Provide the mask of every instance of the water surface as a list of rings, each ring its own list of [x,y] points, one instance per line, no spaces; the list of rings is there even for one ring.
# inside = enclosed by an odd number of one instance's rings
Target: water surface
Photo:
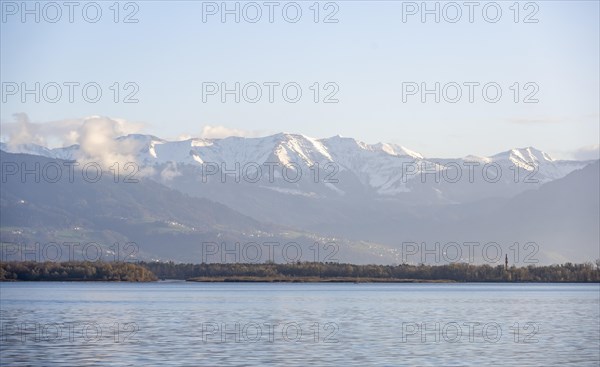
[[[23,282],[19,283],[0,283],[1,364],[13,366],[104,365],[135,366],[148,365],[179,366],[259,366],[267,364],[298,366],[316,365],[325,366],[358,365],[399,366],[504,365],[535,366],[563,365],[570,366],[598,366],[600,362],[600,284],[335,284],[192,283],[180,282],[136,283],[85,283]]]

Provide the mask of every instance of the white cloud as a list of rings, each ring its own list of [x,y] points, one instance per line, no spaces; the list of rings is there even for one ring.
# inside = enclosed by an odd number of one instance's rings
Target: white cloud
[[[10,146],[15,146],[21,144],[36,144],[51,148],[56,147],[62,147],[77,144],[81,145],[76,158],[82,161],[93,161],[105,166],[110,166],[116,162],[122,163],[133,162],[135,150],[139,148],[133,140],[128,142],[116,140],[116,138],[142,130],[143,125],[139,123],[134,123],[121,119],[114,119],[100,116],[45,122],[31,122],[26,113],[14,114],[15,122],[2,124],[2,139]]]
[[[163,181],[169,181],[176,177],[181,175],[182,174],[178,171],[176,163],[170,162],[169,162],[164,169],[160,172],[160,176]]]
[[[564,160],[579,160],[583,161],[590,160],[596,160],[600,159],[600,145],[596,144],[581,147],[573,150],[553,151],[551,156],[557,159]]]
[[[556,117],[519,117],[517,118],[509,118],[508,121],[512,123],[519,124],[554,124],[559,123],[566,120]]]
[[[600,159],[600,145],[596,144],[595,145],[591,145],[582,147],[572,152],[572,157],[577,160],[587,160]]]
[[[173,140],[178,141],[183,141],[188,140],[193,138],[193,136],[189,134],[182,134],[178,136]]]
[[[56,121],[40,122],[31,122],[27,114],[23,113],[19,113],[14,115],[15,122],[2,123],[2,141],[6,141],[8,145],[31,144],[38,144],[49,148],[62,147],[76,144],[80,138],[81,130],[86,122],[90,120],[110,120],[114,127],[114,131],[117,136],[140,132],[144,128],[144,124],[131,122],[123,119],[94,116],[83,118],[65,119]]]
[[[142,148],[137,141],[129,139],[127,140],[116,140],[117,137],[133,133],[136,129],[123,120],[96,116],[85,118],[78,132],[77,143],[81,147],[78,151],[78,160],[83,161],[94,161],[105,167],[112,166],[115,162],[123,165],[129,162],[135,162],[135,155],[138,150]]]
[[[77,138],[77,128],[82,125],[80,120],[68,119],[44,123],[31,122],[27,114],[23,113],[19,113],[14,115],[15,122],[2,124],[2,140],[13,146],[21,144],[36,144],[44,146],[49,146],[56,144],[63,146],[73,144]]]

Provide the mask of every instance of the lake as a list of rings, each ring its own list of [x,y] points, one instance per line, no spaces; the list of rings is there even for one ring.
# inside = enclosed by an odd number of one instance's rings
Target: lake
[[[152,283],[98,283],[22,282],[18,283],[0,283],[1,364],[9,366],[107,365],[128,366],[156,365],[169,366],[231,366],[235,365],[340,366],[452,366],[456,365],[581,366],[598,366],[600,362],[600,284],[305,284],[156,282]]]

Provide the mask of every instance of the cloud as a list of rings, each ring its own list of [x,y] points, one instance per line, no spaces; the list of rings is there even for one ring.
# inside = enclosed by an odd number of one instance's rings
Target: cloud
[[[558,159],[563,160],[577,160],[581,161],[596,160],[600,159],[600,145],[596,144],[584,146],[576,149],[570,150],[553,151],[552,156]]]
[[[143,124],[130,122],[123,119],[94,116],[83,118],[44,122],[31,122],[26,113],[14,114],[15,122],[2,124],[2,140],[12,147],[22,144],[35,144],[51,148],[56,146],[63,147],[77,144],[81,147],[76,153],[76,159],[86,162],[94,161],[105,167],[109,167],[116,162],[123,163],[134,162],[134,153],[140,148],[139,143],[133,140],[127,141],[115,139],[119,137],[138,132],[144,128]]]
[[[531,118],[512,118],[508,119],[509,122],[517,124],[552,124],[559,123],[564,120],[554,117],[533,117]]]
[[[223,126],[215,126],[207,125],[203,127],[200,137],[208,139],[216,139],[228,137],[232,136],[243,137],[258,137],[264,135],[264,134],[258,131],[253,131],[237,129],[228,128]]]
[[[80,128],[77,132],[78,136],[76,142],[80,147],[77,153],[77,157],[78,161],[93,161],[98,163],[104,167],[108,167],[116,163],[123,165],[129,162],[136,162],[135,155],[142,147],[142,142],[132,139],[123,140],[115,139],[121,136],[126,135],[135,131],[133,127],[129,126],[126,121],[118,119],[113,119],[97,116],[93,116],[84,119]]]
[[[81,130],[87,120],[94,119],[106,119],[111,120],[114,125],[116,134],[120,136],[139,132],[144,128],[143,124],[130,122],[123,119],[114,118],[110,119],[105,117],[95,116],[84,118],[65,119],[56,121],[42,122],[31,122],[27,114],[23,113],[18,113],[13,115],[16,122],[2,123],[2,140],[13,146],[21,144],[38,144],[49,148],[70,146],[77,143],[80,137]]]
[[[572,152],[572,157],[577,160],[595,160],[600,159],[600,145],[596,144],[582,147]]]
[[[27,114],[23,113],[13,114],[15,122],[2,124],[2,139],[6,141],[10,146],[14,146],[22,144],[35,144],[44,146],[48,146],[59,141],[63,146],[73,144],[77,137],[76,132],[82,121],[68,119],[64,120],[45,123],[37,123],[31,122]]]
[[[22,113],[14,115],[16,122],[12,124],[6,124],[3,128],[4,133],[8,134],[8,144],[12,146],[22,144],[27,144],[32,143],[40,145],[45,145],[45,139],[37,132],[37,128],[31,123],[27,115]]]
[[[565,116],[544,116],[522,117],[516,117],[505,119],[510,123],[526,125],[537,124],[548,124],[571,123],[596,123],[598,119],[598,114],[589,114],[585,115]]]
[[[181,175],[182,174],[178,171],[176,163],[170,162],[169,162],[164,169],[160,172],[160,176],[163,181],[170,181],[174,178]]]
[[[182,134],[178,136],[173,140],[178,141],[183,141],[188,140],[193,138],[193,136],[189,134]]]

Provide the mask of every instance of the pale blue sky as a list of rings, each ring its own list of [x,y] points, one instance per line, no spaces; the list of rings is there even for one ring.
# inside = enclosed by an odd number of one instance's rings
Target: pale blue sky
[[[140,1],[136,24],[113,23],[111,1],[102,3],[103,17],[95,24],[86,23],[76,9],[74,23],[69,23],[66,14],[56,23],[21,22],[16,15],[1,23],[1,82],[39,83],[74,81],[83,84],[92,80],[102,85],[103,99],[93,105],[76,96],[76,103],[68,103],[65,95],[60,102],[21,103],[19,96],[7,96],[0,115],[2,123],[14,122],[13,113],[26,112],[34,123],[98,115],[145,123],[144,132],[171,139],[182,134],[200,135],[205,124],[268,134],[284,131],[301,133],[318,138],[341,134],[372,143],[381,141],[398,143],[428,156],[455,157],[470,154],[490,155],[513,147],[533,146],[559,156],[599,143],[599,1],[538,1],[537,24],[514,23],[511,2],[500,2],[503,13],[498,23],[487,23],[476,8],[474,23],[469,23],[465,13],[459,23],[422,22],[415,16],[402,23],[402,2],[338,1],[337,24],[313,23],[312,2],[300,2],[303,13],[298,23],[287,23],[276,9],[275,23],[269,23],[265,13],[258,23],[221,22],[215,15],[202,23],[202,2]],[[465,94],[459,103],[421,103],[416,95],[403,104],[401,82],[447,82],[498,82],[502,88],[502,100],[494,105],[484,101],[479,90],[474,103],[469,103]],[[279,93],[272,105],[264,95],[259,103],[221,103],[218,96],[209,97],[207,103],[202,103],[202,82],[248,83],[249,82],[297,82],[303,87],[303,97],[296,105],[285,102]],[[137,104],[114,103],[108,87],[114,82],[138,83]],[[339,87],[337,104],[313,103],[309,85],[334,81]],[[540,86],[536,104],[513,103],[511,84],[533,82]],[[528,12],[522,9],[521,18]]]

